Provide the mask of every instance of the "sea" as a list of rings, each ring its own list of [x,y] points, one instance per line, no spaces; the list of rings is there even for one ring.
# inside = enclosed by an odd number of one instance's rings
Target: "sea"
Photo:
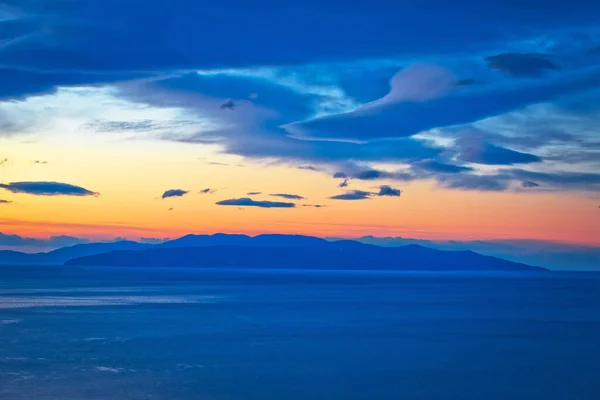
[[[0,267],[0,400],[10,400],[434,400],[600,400],[600,273],[535,272],[527,273],[393,272],[187,269],[185,268]]]

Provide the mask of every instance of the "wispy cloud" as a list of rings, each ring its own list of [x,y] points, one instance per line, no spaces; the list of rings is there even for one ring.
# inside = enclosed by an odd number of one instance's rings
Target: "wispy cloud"
[[[188,191],[181,189],[171,189],[164,192],[161,197],[163,199],[174,197],[181,197],[189,193]]]
[[[330,199],[339,200],[364,200],[369,199],[372,195],[372,193],[370,192],[358,190],[354,190],[343,194],[335,195],[330,197]]]
[[[254,207],[265,208],[294,208],[296,205],[293,203],[283,202],[261,201],[257,201],[250,198],[239,198],[237,199],[229,199],[220,201],[216,203],[217,205],[228,206]]]
[[[82,187],[64,183],[56,182],[37,182],[34,181],[30,182],[14,182],[6,184],[0,184],[0,188],[7,190],[14,193],[21,193],[42,196],[99,196],[99,193],[88,190]]]
[[[304,197],[299,195],[294,194],[280,193],[276,193],[274,194],[270,194],[270,196],[277,197],[279,197],[291,200],[300,200],[304,199]]]

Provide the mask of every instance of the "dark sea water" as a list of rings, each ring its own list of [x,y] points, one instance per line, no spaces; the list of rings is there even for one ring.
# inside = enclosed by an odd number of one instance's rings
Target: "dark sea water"
[[[435,400],[600,399],[600,274],[542,273],[538,274],[384,273],[335,272],[170,270],[162,269],[0,267],[0,400],[158,399],[163,400],[318,400],[380,400],[419,399]]]

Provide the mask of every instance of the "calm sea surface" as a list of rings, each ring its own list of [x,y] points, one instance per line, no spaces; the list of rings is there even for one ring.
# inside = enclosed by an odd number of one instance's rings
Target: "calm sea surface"
[[[0,267],[0,400],[158,399],[163,400],[355,400],[437,400],[600,399],[600,274],[541,273],[533,274],[389,273],[135,269],[112,268]]]

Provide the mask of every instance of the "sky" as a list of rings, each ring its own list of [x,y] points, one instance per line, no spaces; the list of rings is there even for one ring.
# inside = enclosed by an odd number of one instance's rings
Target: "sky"
[[[50,241],[53,245],[90,240],[173,238],[188,233],[292,233],[339,237],[400,236],[434,240],[529,239],[600,245],[600,29],[599,1],[508,0],[499,1],[377,0],[347,2],[334,0],[227,2],[132,0],[0,0],[0,233]]]

